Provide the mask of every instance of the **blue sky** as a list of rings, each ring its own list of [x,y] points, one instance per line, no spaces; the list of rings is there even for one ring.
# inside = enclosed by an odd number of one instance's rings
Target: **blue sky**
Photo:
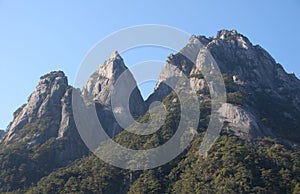
[[[294,72],[300,78],[300,50],[298,46],[300,42],[300,28],[299,24],[300,18],[300,1],[296,0],[278,1],[261,1],[255,0],[247,1],[221,1],[209,0],[205,1],[197,0],[184,1],[172,0],[159,1],[121,0],[110,1],[106,0],[98,1],[79,1],[75,0],[55,1],[34,1],[0,0],[0,65],[1,79],[0,86],[1,92],[0,99],[1,105],[0,128],[5,129],[12,119],[12,113],[21,105],[26,102],[28,97],[35,87],[40,76],[53,70],[63,70],[69,78],[70,85],[72,84],[80,64],[86,54],[93,45],[113,32],[130,26],[144,24],[160,24],[173,26],[192,34],[199,34],[213,37],[219,29],[236,29],[241,33],[247,36],[254,44],[258,44],[265,48],[277,61],[283,65],[287,72]],[[153,59],[164,60],[170,51],[159,49],[149,50],[145,49],[141,55],[135,56],[134,52],[127,54],[124,58],[128,65],[143,60]]]

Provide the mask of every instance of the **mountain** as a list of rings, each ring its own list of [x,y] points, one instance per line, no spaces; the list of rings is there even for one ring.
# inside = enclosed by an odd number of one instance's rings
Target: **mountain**
[[[202,96],[203,91],[207,90],[202,72],[201,66],[194,65],[187,56],[188,50],[196,48],[194,39],[198,40],[209,50],[222,74],[226,85],[227,95],[227,100],[230,104],[225,105],[221,108],[220,113],[230,125],[235,123],[232,127],[234,134],[249,139],[252,137],[266,135],[271,136],[275,134],[300,143],[300,116],[299,112],[300,100],[300,80],[296,78],[294,74],[287,74],[284,70],[264,49],[257,45],[253,45],[246,37],[240,34],[235,30],[230,31],[226,30],[222,30],[217,33],[216,38],[207,38],[203,36],[193,36],[187,46],[180,52],[174,55],[169,56],[166,64],[159,77],[159,80],[154,92],[147,101],[149,105],[153,101],[160,100],[172,91],[165,86],[164,81],[172,78],[175,74],[170,69],[174,65],[189,77],[191,86]],[[205,59],[206,55],[202,55],[201,58]],[[287,127],[282,125],[284,119],[284,125],[290,125]],[[240,126],[234,127],[239,122]],[[233,118],[235,114],[239,118]],[[240,119],[246,116],[245,120]]]
[[[67,76],[61,71],[55,71],[41,77],[39,82],[35,90],[30,96],[27,103],[15,111],[13,120],[10,124],[7,131],[0,140],[1,149],[0,150],[2,169],[6,169],[0,177],[11,176],[13,169],[18,169],[22,167],[18,176],[13,175],[11,180],[0,181],[0,191],[8,191],[21,188],[26,188],[54,170],[69,165],[74,161],[88,154],[88,149],[84,144],[77,130],[73,116],[72,105],[72,96],[73,87],[68,85]],[[97,108],[97,112],[102,123],[103,127],[110,136],[114,136],[122,130],[116,121],[113,115],[110,99],[112,90],[111,89],[120,75],[127,69],[118,53],[114,52],[110,58],[90,77],[82,92],[83,98],[88,101],[92,96]],[[144,102],[137,87],[133,91],[130,100],[130,110],[132,114],[141,115],[145,113],[146,109]],[[137,85],[133,77],[130,73],[127,81]],[[18,185],[13,183],[18,181]],[[13,159],[17,157],[18,161]],[[13,160],[11,163],[7,161]]]
[[[0,130],[0,139],[5,132],[4,130]]]
[[[35,90],[30,96],[27,103],[15,111],[13,120],[10,124],[7,131],[0,140],[1,147],[0,149],[1,177],[11,177],[8,179],[1,179],[0,184],[1,192],[27,187],[55,169],[69,165],[73,161],[87,154],[88,150],[83,143],[76,129],[75,123],[72,114],[71,102],[72,98],[72,87],[68,85],[67,78],[64,73],[60,71],[55,71],[41,77],[39,82]],[[18,168],[18,173],[14,172]]]
[[[220,30],[214,39],[203,36],[192,36],[189,43],[179,52],[168,57],[153,92],[145,102],[142,97],[133,76],[125,65],[123,60],[117,52],[113,52],[109,59],[102,64],[98,68],[89,78],[81,91],[70,86],[64,72],[55,71],[41,77],[36,89],[29,98],[27,103],[15,111],[13,120],[0,140],[0,193],[10,192],[15,193],[186,193],[294,193],[300,192],[300,80],[293,74],[289,74],[261,47],[253,44],[244,36],[233,30]],[[177,94],[169,87],[181,81],[175,78],[180,75],[185,75],[199,101],[201,114],[198,127],[192,130],[195,136],[189,147],[175,159],[164,165],[150,170],[136,171],[120,169],[102,161],[88,151],[76,128],[72,107],[72,98],[76,97],[82,99],[86,108],[95,105],[98,118],[107,134],[121,145],[133,149],[147,149],[154,148],[168,141],[175,133],[179,125],[181,109]],[[213,92],[218,92],[217,88],[210,88],[206,75],[203,74],[205,65],[193,62],[199,54],[198,61],[204,61],[211,55],[220,69],[227,93],[227,102],[218,106],[216,112],[219,116],[220,122],[224,123],[220,136],[205,156],[199,155],[199,147],[204,137],[212,111]],[[153,134],[140,136],[123,129],[138,127],[130,121],[120,124],[115,117],[115,112],[126,120],[128,112],[126,106],[127,100],[124,96],[129,96],[129,111],[133,118],[141,123],[149,120],[149,107],[156,101],[163,102],[166,112],[166,119],[162,126]],[[120,83],[122,94],[116,95],[116,101],[111,100],[115,92],[112,88]],[[162,116],[154,107],[152,117],[159,120]],[[124,90],[128,85],[133,87],[132,92]],[[125,74],[125,79],[118,84],[118,79]],[[151,123],[148,128],[156,128]],[[197,44],[200,40],[202,47]]]

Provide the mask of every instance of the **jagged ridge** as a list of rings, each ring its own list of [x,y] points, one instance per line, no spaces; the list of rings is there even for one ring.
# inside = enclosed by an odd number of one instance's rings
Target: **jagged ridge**
[[[143,115],[151,103],[155,101],[161,101],[172,92],[168,87],[164,86],[164,81],[182,72],[190,78],[190,83],[193,89],[198,92],[199,100],[204,103],[210,102],[206,82],[201,74],[201,67],[196,66],[183,55],[184,49],[193,49],[194,39],[199,40],[212,54],[224,76],[228,94],[228,103],[221,107],[219,111],[225,124],[224,131],[251,141],[258,137],[268,136],[275,137],[299,143],[300,133],[299,129],[300,123],[300,81],[292,74],[287,74],[281,66],[260,46],[254,45],[244,36],[234,31],[223,30],[218,32],[216,38],[207,38],[203,36],[193,36],[190,43],[179,53],[169,56],[153,94],[144,102],[137,87],[133,92],[130,103],[131,112],[138,117]],[[32,152],[36,152],[34,158],[40,162],[45,157],[55,164],[44,174],[38,177],[45,176],[56,168],[68,165],[71,162],[87,154],[87,150],[83,144],[76,129],[71,106],[73,88],[68,85],[67,77],[60,71],[55,71],[41,77],[35,90],[30,97],[28,103],[16,111],[13,122],[9,125],[8,130],[0,140],[2,155],[10,155],[5,149],[21,150],[26,158],[30,158],[30,164],[33,169],[31,161]],[[105,129],[112,138],[123,130],[114,119],[110,99],[113,86],[118,78],[127,68],[119,54],[115,51],[110,58],[91,76],[82,92],[82,96],[96,103],[100,119],[104,122]],[[32,183],[27,181],[18,186],[19,189]],[[174,66],[181,70],[173,72]],[[130,76],[131,81],[135,82],[134,77]],[[276,116],[272,114],[272,110],[276,112]],[[18,164],[12,168],[19,168]],[[30,176],[24,172],[25,177]],[[2,164],[8,164],[5,160]],[[49,151],[50,147],[54,149]]]

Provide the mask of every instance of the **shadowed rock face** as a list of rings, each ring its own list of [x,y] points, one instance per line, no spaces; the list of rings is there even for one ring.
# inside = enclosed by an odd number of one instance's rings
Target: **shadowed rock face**
[[[267,88],[273,90],[274,93],[280,93],[281,87],[288,89],[300,89],[299,85],[300,81],[292,75],[285,72],[280,64],[276,63],[276,62],[263,48],[258,45],[253,45],[247,38],[233,30],[234,31],[221,30],[223,31],[218,32],[217,37],[207,44],[207,48],[209,49],[220,68],[222,72],[227,73],[234,75],[241,81],[249,87],[262,89]]]
[[[92,101],[102,105],[102,106],[106,106],[111,107],[111,98],[113,94],[114,90],[114,86],[122,73],[127,72],[124,82],[128,82],[124,86],[128,83],[128,84],[132,83],[133,85],[137,86],[136,82],[133,76],[125,65],[123,60],[116,50],[115,51],[105,63],[100,65],[98,69],[88,80],[84,88],[83,87],[82,95],[86,98],[91,99]],[[135,88],[132,92],[129,100],[129,104],[130,110],[132,114],[141,115],[145,113],[146,107],[143,99],[138,88]]]
[[[0,130],[0,139],[2,137],[5,132],[4,130]]]
[[[293,141],[300,142],[300,130],[298,126],[300,125],[300,102],[299,98],[300,94],[300,81],[296,78],[294,74],[289,74],[284,71],[283,67],[274,60],[263,48],[258,45],[254,45],[245,37],[235,31],[221,30],[223,31],[218,32],[217,37],[207,44],[207,46],[217,63],[222,73],[227,74],[231,76],[238,89],[243,95],[247,99],[243,107],[250,107],[249,111],[258,116],[257,120],[263,120],[266,127],[270,129],[273,133],[282,137]],[[262,129],[263,134],[268,133]]]

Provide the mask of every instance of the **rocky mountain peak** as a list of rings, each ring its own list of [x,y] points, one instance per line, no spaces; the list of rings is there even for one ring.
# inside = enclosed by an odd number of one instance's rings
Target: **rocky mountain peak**
[[[300,88],[296,85],[299,85],[299,81],[291,75],[286,73],[280,64],[276,63],[273,57],[264,49],[258,45],[253,45],[248,39],[248,38],[240,34],[235,30],[222,30],[217,33],[216,38],[209,42],[206,47],[209,50],[216,61],[222,73],[230,74],[236,78],[242,83],[255,90],[259,88],[267,88],[272,91],[276,93],[281,92],[277,89],[284,87],[288,88],[295,87]]]
[[[114,51],[111,55],[108,60],[107,60],[102,64],[100,64],[98,68],[89,78],[86,84],[83,89],[82,93],[85,99],[89,101],[96,101],[104,105],[109,105],[110,103],[110,98],[113,88],[113,86],[120,75],[127,69],[122,58],[117,51]]]
[[[117,51],[114,51],[111,55],[108,60],[104,62],[104,64],[99,65],[98,71],[98,75],[105,78],[112,79],[117,79],[120,75],[123,72],[127,69],[122,58]]]
[[[40,80],[50,79],[51,80],[58,78],[56,77],[60,78],[64,78],[65,79],[66,77],[64,72],[62,71],[53,71],[40,77]]]
[[[232,80],[232,88],[226,84],[229,97],[239,95],[243,96],[254,104],[245,104],[240,107],[233,105],[229,105],[220,109],[220,113],[225,118],[233,133],[243,138],[250,139],[255,136],[268,135],[273,134],[267,128],[278,128],[279,125],[275,126],[268,125],[268,127],[263,127],[259,119],[265,116],[265,112],[274,109],[273,105],[280,106],[285,105],[281,109],[285,107],[293,107],[295,111],[289,122],[294,127],[299,125],[295,122],[299,119],[300,103],[300,81],[292,74],[286,73],[282,66],[276,62],[268,52],[258,45],[253,45],[248,38],[239,33],[235,30],[222,30],[217,33],[216,38],[201,36],[192,36],[189,43],[183,50],[183,51],[169,57],[161,73],[156,87],[154,93],[147,99],[148,105],[153,101],[160,101],[172,91],[163,82],[181,73],[186,74],[190,79],[190,83],[192,88],[203,96],[201,93],[207,89],[205,85],[206,82],[202,74],[201,66],[196,66],[186,59],[182,54],[189,54],[197,48],[195,43],[199,40],[203,45],[203,49],[207,49],[214,59],[222,74]],[[281,114],[279,118],[288,117],[279,111],[277,115]],[[237,121],[232,115],[242,115]],[[269,99],[273,99],[273,104],[269,105]],[[238,126],[237,123],[244,123],[243,126]],[[246,114],[249,119],[243,120]],[[255,105],[263,102],[263,106]],[[205,58],[206,54],[199,56]],[[179,72],[174,71],[175,67]],[[275,118],[270,116],[270,120]],[[251,95],[248,94],[251,90]]]
[[[117,51],[114,51],[109,58],[103,64],[99,65],[99,67],[90,77],[87,82],[82,91],[82,95],[84,99],[87,104],[91,104],[95,103],[97,108],[97,112],[100,118],[99,119],[104,122],[103,126],[106,130],[109,135],[112,136],[121,131],[122,129],[115,120],[111,104],[111,99],[114,92],[114,88],[122,73],[124,75],[122,83],[122,89],[124,93],[116,94],[119,103],[117,108],[119,112],[118,114],[127,114],[127,108],[129,103],[129,110],[132,115],[140,116],[144,114],[146,110],[146,105],[137,86],[135,79],[131,73],[125,65],[123,60]],[[127,88],[131,87],[132,85],[134,89],[130,95],[129,101],[128,103],[123,95],[127,92]]]
[[[119,51],[114,51],[111,53],[111,57],[110,55],[109,60],[120,59],[121,59],[121,57],[118,52]]]
[[[235,30],[221,30],[217,32],[217,34],[216,38],[219,39],[225,39],[230,37],[234,37],[238,35],[241,35]]]
[[[15,112],[13,121],[9,124],[8,131],[4,137],[4,141],[7,142],[14,136],[16,131],[22,128],[29,123],[33,123],[38,119],[49,117],[53,118],[59,122],[61,113],[61,100],[65,93],[67,89],[68,85],[67,77],[65,75],[62,71],[54,71],[41,77],[34,91],[30,96],[28,100],[27,104],[22,107]]]
[[[246,50],[252,47],[252,45],[248,38],[239,33],[235,30],[220,30],[219,32],[218,30],[215,40],[215,42],[221,43],[217,41],[220,41],[229,43],[232,45],[239,48],[246,49]]]

